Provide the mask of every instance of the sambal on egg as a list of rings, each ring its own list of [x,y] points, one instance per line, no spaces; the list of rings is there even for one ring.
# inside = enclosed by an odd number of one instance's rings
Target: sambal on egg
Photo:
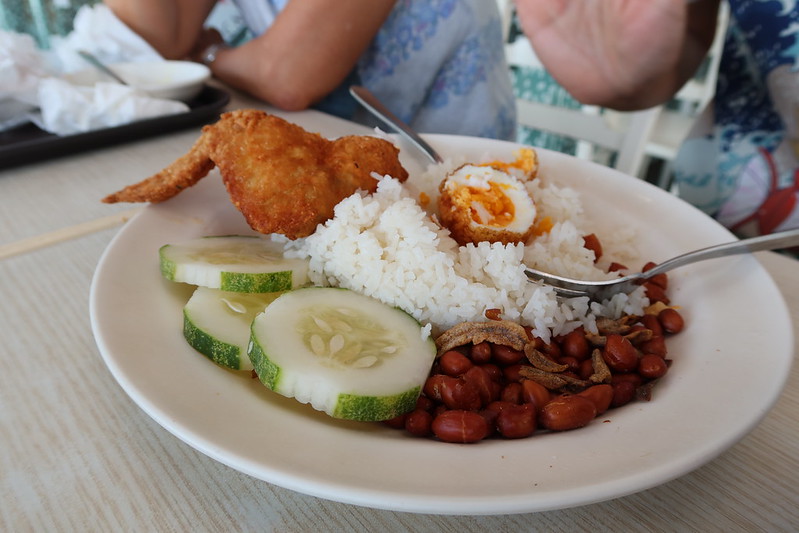
[[[443,226],[450,230],[453,237],[459,244],[464,245],[469,242],[476,244],[482,241],[501,242],[505,244],[526,242],[533,233],[535,228],[536,208],[523,182],[508,173],[490,166],[466,164],[455,170],[444,179],[439,187],[440,193],[438,203],[440,220]]]

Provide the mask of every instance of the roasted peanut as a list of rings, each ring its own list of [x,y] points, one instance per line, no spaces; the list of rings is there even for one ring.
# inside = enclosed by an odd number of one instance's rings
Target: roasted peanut
[[[524,356],[523,352],[514,349],[507,346],[497,344],[493,346],[492,352],[493,354],[493,361],[501,366],[506,366],[519,363]]]
[[[614,385],[621,382],[627,382],[632,383],[635,388],[639,387],[643,382],[643,378],[639,374],[635,373],[630,373],[626,374],[616,374],[611,377],[611,384]]]
[[[476,412],[463,410],[450,410],[441,413],[433,419],[431,426],[434,435],[442,441],[454,443],[471,443],[479,441],[486,437],[489,432],[488,424],[485,418]]]
[[[575,395],[557,397],[552,400],[543,407],[539,416],[539,421],[544,428],[554,431],[561,431],[574,429],[582,427],[591,422],[596,416],[596,408],[593,402],[587,398]]]
[[[500,410],[509,405],[513,405],[513,404],[499,400],[496,400],[491,402],[487,405],[480,411],[489,422],[492,424]]]
[[[670,301],[666,294],[666,293],[662,286],[655,282],[650,280],[644,283],[645,291],[646,295],[651,302],[662,302],[668,305]]]
[[[649,280],[650,282],[658,286],[665,292],[668,288],[668,278],[666,273],[662,273],[652,276]]]
[[[461,353],[455,350],[450,350],[441,355],[438,362],[440,371],[450,376],[457,377],[463,375],[467,371],[474,366],[473,362],[467,357]]]
[[[474,364],[481,364],[488,363],[491,359],[492,355],[492,351],[491,346],[488,342],[482,342],[472,346],[470,350],[470,357]]]
[[[653,283],[658,286],[664,291],[668,289],[668,277],[666,273],[661,273],[653,276],[649,278],[649,282]],[[653,262],[647,262],[642,269],[643,272],[646,272],[658,265]]]
[[[641,317],[626,316],[616,321],[623,329],[600,326],[601,336],[589,334],[581,327],[565,335],[555,336],[549,344],[531,335],[531,329],[525,326],[531,344],[524,351],[488,342],[455,347],[443,353],[435,362],[414,410],[385,422],[390,427],[405,428],[411,435],[422,436],[435,435],[440,441],[466,443],[474,442],[495,434],[507,438],[523,438],[534,434],[538,427],[554,431],[574,429],[587,425],[595,417],[613,407],[619,407],[631,401],[647,399],[645,394],[668,369],[670,361],[666,359],[665,334],[680,331],[684,325],[680,314],[662,302],[647,309],[649,313]],[[663,291],[658,284],[650,282],[653,291]],[[545,375],[559,381],[539,381]],[[529,375],[534,371],[541,373],[533,380]]]
[[[517,382],[512,382],[505,385],[502,390],[500,396],[500,400],[515,404],[522,403],[522,385]]]
[[[493,381],[500,381],[503,377],[503,371],[496,365],[492,363],[488,363],[479,365],[489,376]]]
[[[665,308],[656,316],[662,327],[667,333],[678,333],[684,329],[684,321],[679,312],[672,308]]]
[[[533,405],[529,404],[522,404],[520,405],[511,405],[500,410],[496,419],[496,427],[498,431],[503,437],[511,439],[529,437],[536,431],[536,411]]]
[[[443,390],[454,388],[457,378],[456,378],[442,374],[434,374],[427,379],[423,387],[423,392],[425,396],[434,401],[439,402],[443,402]]]
[[[549,402],[551,398],[551,394],[548,389],[542,385],[532,380],[525,379],[521,382],[522,390],[522,399],[523,403],[531,404],[535,406],[536,411],[540,411],[545,404]]]
[[[638,367],[638,372],[643,378],[650,379],[656,379],[661,377],[666,374],[668,367],[665,360],[658,355],[652,354],[645,354],[640,359]]]
[[[497,400],[490,403],[483,409],[478,412],[486,419],[489,431],[489,435],[496,433],[496,421],[500,411],[509,406],[516,405],[510,403]]]
[[[435,407],[435,403],[431,399],[424,395],[420,395],[417,399],[416,406],[415,408],[427,411],[431,411]]]
[[[571,357],[581,362],[590,356],[590,347],[585,337],[585,333],[583,328],[578,328],[565,335],[561,343],[561,352],[564,357]]]
[[[559,358],[557,362],[562,365],[566,365],[568,367],[568,371],[577,374],[579,373],[580,363],[576,358],[567,356]]]
[[[453,386],[444,386],[441,391],[443,403],[450,409],[454,409],[475,410],[481,408],[481,400],[479,391],[473,383],[465,381],[462,379],[456,379]]]
[[[578,376],[583,380],[587,380],[595,373],[594,370],[593,363],[591,359],[586,359],[580,363],[580,366],[578,372]]]
[[[645,327],[653,332],[653,337],[663,336],[663,329],[659,320],[657,316],[652,314],[646,314],[641,318],[641,322]]]
[[[597,236],[592,233],[583,237],[584,247],[589,250],[593,251],[595,256],[594,261],[595,263],[601,258],[603,253],[601,244]]]
[[[625,405],[631,401],[632,401],[635,396],[636,387],[631,381],[621,381],[612,385],[613,389],[613,398],[610,405],[615,408]]]
[[[516,404],[510,402],[499,400],[492,402],[486,406],[485,411],[490,411],[498,413],[503,409]]]
[[[413,435],[422,437],[430,434],[433,417],[427,410],[417,409],[407,414],[404,426],[407,431]]]
[[[603,358],[605,362],[612,371],[619,372],[631,372],[637,367],[638,361],[638,356],[635,349],[629,340],[618,334],[611,334],[607,336],[607,340],[602,353]]]
[[[396,429],[400,429],[405,427],[405,422],[407,418],[407,413],[404,413],[393,418],[383,421],[384,424],[392,428]]]
[[[495,385],[484,369],[478,366],[473,366],[463,375],[462,379],[473,386],[478,393],[482,405],[486,405],[497,399],[499,392],[494,386]]]
[[[486,309],[484,314],[487,319],[491,320],[498,321],[502,319],[501,313],[501,309],[493,308],[489,308],[491,309]]]
[[[519,364],[514,364],[503,368],[502,371],[503,378],[508,382],[519,382],[522,378],[520,374],[520,370],[525,365]]]
[[[597,416],[603,414],[609,408],[613,398],[614,392],[612,386],[607,384],[599,384],[588,388],[578,393],[577,395],[591,400],[594,404]]]
[[[629,270],[627,269],[629,268],[622,264],[615,262],[611,262],[607,269],[608,272],[616,272],[624,270]]]
[[[639,348],[642,353],[654,354],[663,357],[665,357],[667,353],[667,349],[664,336],[658,336],[651,339],[645,342],[640,344],[638,348]]]
[[[541,347],[536,346],[537,349],[545,354],[554,361],[558,359],[562,355],[562,351],[560,345],[555,342],[545,343],[541,342]]]

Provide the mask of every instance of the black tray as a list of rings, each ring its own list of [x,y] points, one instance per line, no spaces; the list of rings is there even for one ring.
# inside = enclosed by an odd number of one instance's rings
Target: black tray
[[[40,129],[31,123],[0,133],[0,169],[8,168],[73,154],[80,152],[162,134],[212,122],[217,119],[222,110],[230,100],[230,95],[225,91],[205,85],[199,95],[188,104],[190,108],[188,112],[138,121],[120,126],[65,136],[58,136]]]

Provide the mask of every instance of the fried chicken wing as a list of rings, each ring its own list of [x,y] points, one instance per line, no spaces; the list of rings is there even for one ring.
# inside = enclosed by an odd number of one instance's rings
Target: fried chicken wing
[[[102,199],[106,203],[133,202],[149,202],[156,203],[164,201],[172,197],[187,188],[194,185],[214,168],[214,162],[209,158],[206,143],[207,138],[203,134],[188,152],[166,168],[154,175],[140,182],[127,187]]]
[[[190,152],[156,175],[104,198],[103,202],[159,202],[165,200],[197,182],[216,164],[234,205],[240,210],[251,227],[260,233],[281,233],[292,239],[310,235],[320,223],[332,218],[335,205],[358,189],[374,192],[377,182],[371,174],[389,175],[401,181],[407,180],[407,172],[399,162],[397,148],[386,140],[365,136],[348,136],[331,141],[275,116],[256,110],[242,110],[224,114],[217,123],[203,128],[203,133]]]

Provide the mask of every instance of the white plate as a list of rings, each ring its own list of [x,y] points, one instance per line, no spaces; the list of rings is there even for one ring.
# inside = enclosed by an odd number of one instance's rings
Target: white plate
[[[110,69],[127,83],[147,93],[154,98],[172,99],[189,102],[197,96],[211,76],[210,70],[207,66],[189,61],[163,60],[165,61],[113,63],[108,65]],[[93,86],[99,82],[115,81],[109,76],[94,68],[90,68],[67,74],[63,78],[76,85]]]
[[[168,431],[205,454],[244,473],[290,489],[331,500],[398,511],[455,514],[501,514],[565,508],[619,497],[669,481],[712,460],[751,430],[774,404],[788,375],[793,343],[787,308],[772,280],[753,257],[744,256],[715,260],[686,267],[671,274],[671,296],[687,320],[687,329],[669,342],[672,370],[656,388],[653,402],[631,404],[606,414],[585,428],[571,432],[544,434],[516,441],[490,440],[474,445],[456,445],[415,438],[380,425],[340,422],[268,391],[258,381],[223,370],[189,348],[182,337],[182,308],[190,292],[184,287],[161,279],[156,252],[161,245],[198,236],[248,231],[239,213],[232,207],[217,175],[213,174],[198,185],[166,203],[149,207],[117,234],[99,263],[91,289],[91,320],[98,346],[111,372],[134,401]],[[731,235],[713,220],[661,190],[615,171],[540,149],[541,172],[581,191],[592,213],[618,223],[634,224],[640,231],[643,258],[658,261],[688,250],[731,240]],[[427,139],[446,156],[512,158],[516,144],[433,134]],[[415,160],[405,159],[408,169],[419,168]]]

